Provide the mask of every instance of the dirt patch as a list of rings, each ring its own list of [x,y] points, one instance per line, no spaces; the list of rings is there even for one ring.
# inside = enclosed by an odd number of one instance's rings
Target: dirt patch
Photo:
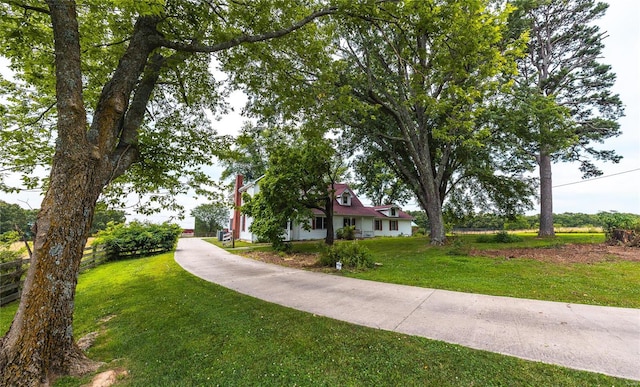
[[[526,258],[555,263],[588,263],[607,262],[623,260],[640,262],[640,248],[617,246],[612,246],[604,244],[569,244],[551,247],[539,248],[510,248],[506,247],[502,249],[490,250],[471,249],[470,256],[500,257],[508,259],[519,258]],[[316,271],[326,271],[332,269],[319,266],[317,262],[319,258],[319,254],[307,253],[299,253],[282,256],[276,253],[266,252],[246,252],[241,255],[260,261],[295,268]]]
[[[115,369],[113,370],[109,370],[98,374],[92,379],[91,383],[81,386],[84,387],[108,387],[114,385],[119,380],[128,377],[128,371],[123,369]]]
[[[628,261],[640,261],[640,249],[631,247],[619,246],[612,246],[605,244],[568,244],[555,247],[537,248],[508,248],[496,250],[487,250],[471,249],[471,255],[476,256],[502,257],[507,259],[518,258],[526,258],[533,259],[545,262],[562,263],[592,263],[623,260]]]
[[[243,252],[242,255],[249,258],[260,261],[279,265],[289,267],[308,270],[315,270],[322,271],[324,268],[318,265],[319,255],[315,253],[299,253],[289,254],[282,256],[276,253],[266,252]]]

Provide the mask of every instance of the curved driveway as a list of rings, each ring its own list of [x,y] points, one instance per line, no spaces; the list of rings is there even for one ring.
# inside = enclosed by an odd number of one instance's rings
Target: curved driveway
[[[632,379],[640,380],[640,309],[613,308],[482,295],[367,281],[283,267],[239,257],[202,240],[194,238],[182,238],[179,242],[174,258],[184,269],[201,278],[247,295],[292,308],[356,324],[444,341],[531,360]]]

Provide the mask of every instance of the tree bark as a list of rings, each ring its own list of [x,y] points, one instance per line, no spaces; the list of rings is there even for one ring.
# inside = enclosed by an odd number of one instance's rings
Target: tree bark
[[[540,178],[540,223],[538,237],[555,237],[553,219],[553,202],[552,181],[551,158],[546,152],[542,151],[541,152],[538,159]]]
[[[335,237],[334,237],[333,214],[333,206],[334,202],[333,198],[333,194],[331,194],[327,197],[325,209],[326,211],[325,213],[327,221],[327,232],[325,240],[325,244],[329,246],[333,245]]]
[[[429,200],[422,204],[423,208],[427,214],[430,230],[429,237],[430,235],[430,243],[433,245],[443,245],[446,240],[446,232],[445,230],[442,209],[438,202],[433,200]]]
[[[109,181],[124,172],[137,157],[136,133],[157,76],[159,61],[152,61],[151,73],[140,80],[140,76],[154,47],[146,43],[149,33],[154,31],[153,23],[138,23],[129,47],[112,79],[105,87],[93,118],[91,129],[87,132],[87,122],[82,93],[82,81],[78,27],[74,2],[50,0],[49,5],[55,41],[56,90],[58,117],[57,127],[58,137],[50,175],[50,183],[37,218],[33,253],[19,306],[9,331],[0,341],[0,384],[10,386],[29,386],[48,385],[59,375],[78,375],[95,370],[99,364],[88,359],[74,342],[73,327],[74,300],[80,263],[89,232],[98,197]],[[130,109],[128,104],[135,87],[137,88]]]

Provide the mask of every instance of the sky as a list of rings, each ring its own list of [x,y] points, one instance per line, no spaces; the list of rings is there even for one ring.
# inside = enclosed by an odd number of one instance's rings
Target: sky
[[[608,36],[604,41],[605,45],[601,62],[612,66],[617,78],[613,91],[619,94],[625,106],[625,117],[619,120],[621,126],[622,136],[608,140],[602,145],[602,149],[613,149],[624,158],[618,164],[602,163],[597,164],[605,174],[601,177],[583,181],[577,163],[554,164],[553,169],[553,190],[554,212],[595,213],[602,211],[632,212],[640,215],[640,0],[607,0],[610,6],[606,14],[598,23],[602,30],[607,32]],[[185,208],[184,217],[181,221],[176,213],[165,212],[145,217],[133,214],[127,216],[127,220],[139,219],[155,222],[171,221],[179,223],[183,228],[194,228],[194,220],[189,214],[194,207],[207,201],[188,195],[178,199]],[[231,105],[236,107],[235,111],[212,123],[220,134],[233,134],[238,133],[245,119],[238,113],[246,100],[241,92],[235,92],[230,97]],[[18,194],[0,193],[0,200],[21,205],[26,208],[39,208],[42,197],[39,192],[22,192]],[[213,178],[217,179],[221,171],[218,166],[213,165],[207,168]],[[6,73],[7,62],[0,57],[0,72]],[[404,209],[416,209],[416,203],[409,203]],[[535,214],[539,210],[533,209],[526,214]]]

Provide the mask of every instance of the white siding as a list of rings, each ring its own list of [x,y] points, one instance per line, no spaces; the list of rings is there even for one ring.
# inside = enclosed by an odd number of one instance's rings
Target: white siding
[[[374,233],[375,236],[400,236],[402,235],[407,236],[411,236],[411,221],[407,219],[382,219],[382,230],[375,230]],[[390,230],[389,222],[394,220],[398,222],[398,230]]]

